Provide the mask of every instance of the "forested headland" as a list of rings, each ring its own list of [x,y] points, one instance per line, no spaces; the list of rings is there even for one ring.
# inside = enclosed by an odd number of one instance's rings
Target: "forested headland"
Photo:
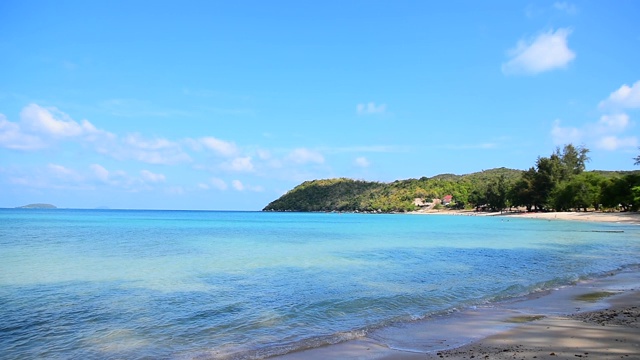
[[[319,212],[334,211],[357,212],[406,212],[424,209],[474,209],[492,211],[500,211],[516,208],[529,211],[585,211],[589,210],[636,211],[640,208],[640,171],[586,171],[585,166],[589,159],[587,148],[570,144],[555,150],[549,157],[537,157],[534,165],[527,170],[498,168],[465,175],[443,174],[428,178],[399,180],[389,183],[375,182],[342,178],[307,181],[297,186],[278,199],[267,205],[262,211],[286,211]],[[640,155],[634,159],[636,165],[640,165]]]

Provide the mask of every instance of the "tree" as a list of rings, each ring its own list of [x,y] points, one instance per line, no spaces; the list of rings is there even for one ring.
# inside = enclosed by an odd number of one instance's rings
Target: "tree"
[[[537,209],[542,210],[546,209],[550,204],[550,197],[558,182],[560,172],[559,157],[554,154],[550,158],[543,157],[539,157],[536,163],[536,172],[533,181],[533,204]]]
[[[501,175],[495,180],[491,182],[488,186],[486,194],[487,205],[494,211],[498,211],[502,212],[505,207],[506,207],[507,203],[508,185],[504,175]]]
[[[590,159],[587,154],[591,151],[583,146],[576,147],[572,144],[566,144],[561,153],[559,146],[556,150],[555,154],[558,158],[560,162],[560,181],[565,181],[570,180],[573,176],[581,174],[585,169],[585,165]]]
[[[517,206],[526,206],[527,211],[531,211],[534,204],[534,199],[535,195],[534,190],[534,182],[536,175],[536,171],[534,167],[531,167],[528,171],[524,172],[519,180],[517,180],[510,190],[509,194],[509,198],[512,205]]]
[[[614,209],[620,207],[621,207],[623,211],[636,211],[640,205],[640,201],[636,197],[638,194],[635,188],[640,186],[640,174],[630,174],[623,177],[618,177],[609,179],[601,183],[601,202],[603,206]]]
[[[638,156],[634,158],[634,165],[640,165],[640,155],[638,155]],[[640,147],[639,148],[640,150]]]

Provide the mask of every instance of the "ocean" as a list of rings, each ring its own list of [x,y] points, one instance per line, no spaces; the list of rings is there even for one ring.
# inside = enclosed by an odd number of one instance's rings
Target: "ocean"
[[[584,280],[640,266],[640,227],[632,225],[539,220],[511,217],[379,214],[295,213],[254,212],[0,209],[0,359],[48,358],[53,359],[83,358],[108,359],[256,359],[353,339],[399,324],[409,324],[476,306],[486,306]]]

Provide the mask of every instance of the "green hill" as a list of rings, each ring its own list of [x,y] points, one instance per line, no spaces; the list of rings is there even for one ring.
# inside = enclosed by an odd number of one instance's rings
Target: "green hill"
[[[267,205],[262,211],[350,211],[373,212],[398,212],[413,211],[419,208],[414,203],[416,199],[420,199],[424,202],[430,202],[434,199],[441,199],[447,195],[452,195],[458,206],[464,206],[473,190],[482,185],[503,176],[507,180],[515,180],[521,176],[522,171],[504,168],[498,168],[465,175],[443,174],[428,178],[398,180],[391,183],[369,182],[343,178],[307,181],[297,186],[278,199]]]

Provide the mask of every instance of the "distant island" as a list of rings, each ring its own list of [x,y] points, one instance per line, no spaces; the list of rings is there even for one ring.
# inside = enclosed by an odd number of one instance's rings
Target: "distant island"
[[[25,209],[57,209],[56,205],[40,203],[36,203],[34,204],[30,204],[18,207],[16,208]]]

